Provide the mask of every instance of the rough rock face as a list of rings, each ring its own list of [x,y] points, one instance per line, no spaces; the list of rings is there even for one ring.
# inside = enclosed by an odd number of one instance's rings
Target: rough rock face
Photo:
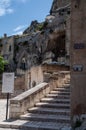
[[[42,29],[40,28],[42,24],[43,23],[38,23],[38,21],[36,20],[34,21],[32,21],[30,27],[29,27],[22,33],[25,34],[30,34],[34,32],[37,32],[35,31]]]
[[[72,0],[53,0],[53,2],[50,12],[50,14],[53,14],[53,12],[62,7],[64,7],[68,5],[71,1]]]
[[[71,32],[67,31],[70,29],[70,4],[70,0],[54,0],[51,8],[50,15],[46,16],[45,21],[41,23],[40,23],[36,20],[31,23],[30,27],[27,28],[23,33],[23,35],[19,36],[14,36],[13,39],[14,39],[13,43],[14,48],[13,55],[13,60],[16,66],[16,68],[23,69],[29,69],[33,66],[46,63],[55,63],[66,64],[66,55],[69,55],[69,51],[70,37],[69,33]],[[10,46],[10,44],[8,40],[7,42],[8,46]],[[6,40],[6,37],[5,37],[2,42],[2,44],[5,38]],[[9,53],[9,50],[8,51]]]

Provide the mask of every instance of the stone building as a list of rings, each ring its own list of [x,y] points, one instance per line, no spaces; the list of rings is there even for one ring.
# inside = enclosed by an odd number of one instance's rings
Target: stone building
[[[14,66],[14,62],[13,57],[14,59],[14,46],[15,40],[13,36],[9,36],[8,38],[7,34],[4,34],[4,36],[1,40],[2,49],[1,50],[1,54],[8,63],[10,63],[10,70],[12,70]]]
[[[86,56],[85,58],[86,50],[86,1],[84,0],[72,0],[72,4],[71,9],[72,10],[71,15],[71,108],[72,120],[74,121],[79,120],[79,122],[81,118],[83,119],[85,118],[81,116],[84,115],[86,115]]]

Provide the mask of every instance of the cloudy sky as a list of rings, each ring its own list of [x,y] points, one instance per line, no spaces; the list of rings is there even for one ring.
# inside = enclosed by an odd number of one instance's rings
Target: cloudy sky
[[[7,33],[7,35],[20,34],[21,34],[24,29],[25,29],[30,25],[31,21],[36,20],[40,21],[38,22],[44,21],[45,18],[49,13],[53,0],[0,0],[0,37],[2,37],[4,33]]]

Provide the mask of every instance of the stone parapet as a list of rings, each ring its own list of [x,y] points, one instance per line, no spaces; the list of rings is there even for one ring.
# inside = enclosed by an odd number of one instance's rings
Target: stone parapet
[[[56,83],[55,81],[49,84],[47,83],[42,83],[38,85],[33,88],[32,88],[29,90],[25,92],[10,100],[10,104],[9,115],[10,118],[18,118],[20,115],[25,113],[29,108],[33,107],[36,103],[40,101],[40,99],[46,96],[51,90],[55,88],[57,84]]]

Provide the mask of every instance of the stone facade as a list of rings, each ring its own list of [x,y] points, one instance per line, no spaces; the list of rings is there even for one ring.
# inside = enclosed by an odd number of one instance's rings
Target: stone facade
[[[75,121],[76,121],[78,117],[79,119],[82,114],[86,114],[86,60],[85,56],[86,52],[86,12],[85,14],[86,8],[86,2],[85,0],[81,1],[83,0],[72,0],[72,4],[71,9],[72,7],[71,18],[71,108],[72,120]]]
[[[7,36],[3,38],[2,41],[3,44],[2,55],[4,58],[4,59],[9,61],[10,63],[13,59],[14,55],[14,37],[10,36],[12,37],[7,37]]]
[[[43,82],[47,82],[48,83],[52,81],[52,80],[56,80],[59,75],[60,78],[60,71],[69,71],[69,67],[62,66],[58,65],[51,65],[53,64],[49,65],[45,64],[47,65],[42,65],[34,67],[33,67],[28,71],[26,72],[25,77],[25,85],[27,89],[33,88],[34,87],[39,84]]]
[[[7,37],[7,36],[5,33],[3,39],[2,37],[0,44],[2,45],[1,49],[2,47],[1,52],[1,54],[4,58],[10,65],[10,69],[12,72],[14,67],[15,69],[14,64],[14,59],[13,61],[14,57],[14,46],[15,40],[13,36]]]

